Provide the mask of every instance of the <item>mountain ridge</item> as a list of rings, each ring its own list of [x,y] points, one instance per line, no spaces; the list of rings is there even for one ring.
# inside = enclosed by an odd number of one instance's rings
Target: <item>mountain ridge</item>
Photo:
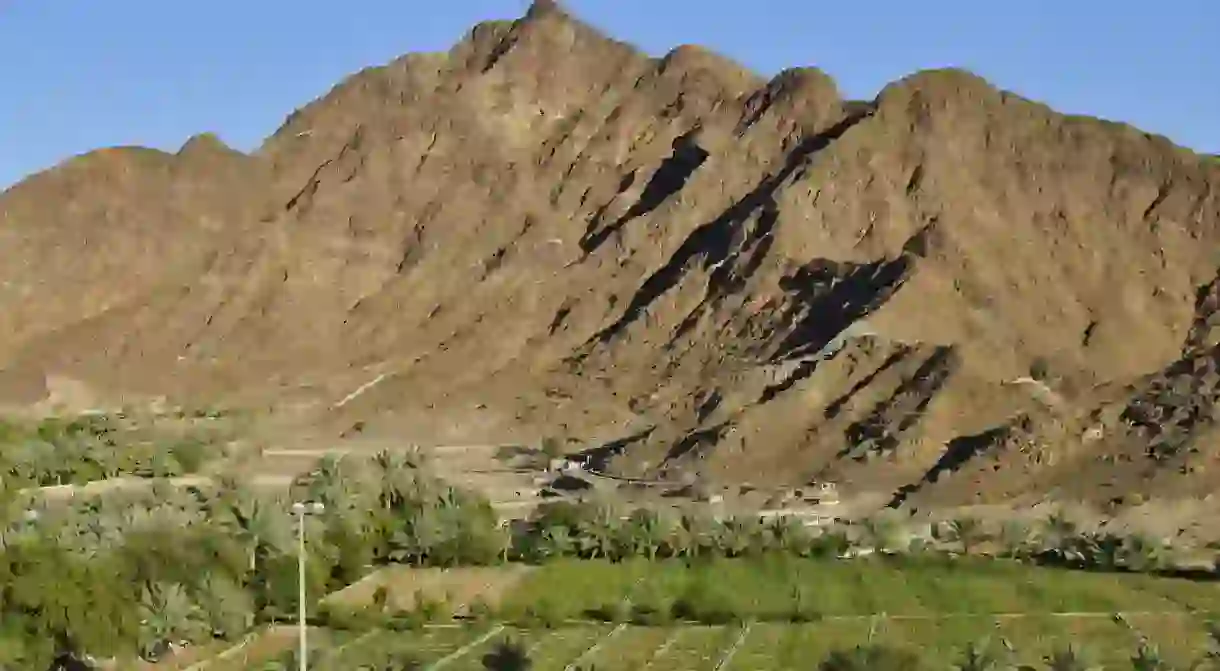
[[[980,501],[1064,489],[1078,471],[1089,473],[1070,496],[1111,499],[1115,490],[1206,489],[1207,470],[1167,475],[1214,458],[1206,443],[1214,401],[1206,294],[1215,279],[1220,169],[1201,156],[1122,124],[1062,115],[955,68],[920,72],[888,85],[870,102],[844,100],[832,79],[814,67],[786,70],[768,80],[702,48],[685,46],[653,59],[575,19],[553,3],[537,3],[520,20],[480,23],[447,53],[409,55],[356,74],[292,114],[257,150],[244,155],[203,134],[173,153],[104,149],[34,176],[0,194],[0,366],[12,379],[70,374],[113,389],[281,406],[311,402],[325,427],[366,426],[424,442],[532,440],[552,434],[590,444],[626,444],[605,465],[624,473],[797,483],[815,476],[903,494],[903,501]],[[1169,439],[1131,419],[1145,396],[1182,415]],[[338,410],[328,405],[378,375],[380,382]]]

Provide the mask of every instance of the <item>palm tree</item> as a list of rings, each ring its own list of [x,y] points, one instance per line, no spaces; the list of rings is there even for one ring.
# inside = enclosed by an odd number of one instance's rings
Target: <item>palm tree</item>
[[[868,644],[845,650],[834,650],[817,666],[820,671],[907,671],[922,668],[921,659],[912,651],[885,646]]]
[[[1166,562],[1165,552],[1166,548],[1165,544],[1141,534],[1136,534],[1123,540],[1119,553],[1123,565],[1134,571],[1150,571],[1162,568]]]
[[[579,548],[581,556],[591,559],[605,558],[610,556],[613,552],[615,545],[614,541],[619,528],[619,521],[608,506],[596,506],[588,516],[579,521],[577,531]]]
[[[179,583],[154,583],[142,589],[142,597],[139,605],[141,618],[140,637],[140,652],[143,659],[154,662],[168,650],[169,644],[176,640],[199,640],[210,631],[204,615]]]
[[[988,540],[985,528],[979,518],[969,517],[960,517],[950,521],[946,527],[947,536],[946,540],[959,545],[963,554],[968,555],[972,554],[972,550],[979,544]]]
[[[654,560],[662,547],[667,534],[661,519],[655,511],[647,508],[640,508],[633,511],[622,529],[625,536],[625,544],[629,547],[631,556],[643,556],[650,560]]]
[[[1071,539],[1075,538],[1079,532],[1079,526],[1069,518],[1063,510],[1057,510],[1044,521],[1044,529],[1043,550],[1059,550],[1062,554]]]
[[[1027,551],[1030,540],[1031,530],[1028,524],[1020,520],[1011,519],[1004,522],[1002,526],[999,540],[1002,547],[1004,556],[1011,558],[1017,558],[1021,556]]]
[[[1092,664],[1079,649],[1072,644],[1057,648],[1049,655],[1045,659],[1048,671],[1099,671],[1099,667]]]
[[[532,665],[525,648],[523,644],[518,641],[506,639],[498,642],[493,649],[483,656],[482,661],[483,667],[489,671],[528,671]]]
[[[959,661],[952,667],[958,671],[1001,671],[1012,668],[1008,654],[1001,654],[995,650],[988,640],[972,643],[964,650]]]
[[[805,554],[809,548],[812,537],[804,523],[797,519],[785,516],[776,518],[771,522],[769,529],[771,540],[771,544],[776,550],[800,556]]]
[[[1101,533],[1097,534],[1087,534],[1080,537],[1081,555],[1086,565],[1110,571],[1115,570],[1121,563],[1122,548],[1124,544],[1123,539],[1111,533]]]
[[[395,507],[400,500],[403,494],[408,488],[403,486],[410,480],[409,471],[413,468],[408,460],[408,456],[398,451],[382,450],[374,458],[374,475],[379,485],[379,498],[382,508],[388,511]]]
[[[758,518],[739,518],[735,517],[725,521],[721,526],[721,531],[719,539],[719,546],[725,556],[730,557],[739,557],[747,554],[750,550],[754,541],[754,529],[759,523]]]
[[[909,541],[906,548],[902,547],[902,531],[896,519],[889,515],[881,514],[864,520],[861,526],[863,543],[877,552],[903,551],[909,548]]]
[[[1157,647],[1149,643],[1147,639],[1141,638],[1137,651],[1131,658],[1132,667],[1133,671],[1169,671],[1173,668],[1166,662],[1162,658]]]

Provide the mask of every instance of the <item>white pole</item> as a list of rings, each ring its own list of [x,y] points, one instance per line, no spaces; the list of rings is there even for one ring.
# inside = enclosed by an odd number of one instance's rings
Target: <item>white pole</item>
[[[303,505],[297,508],[298,515],[298,612],[299,646],[298,667],[299,671],[306,671],[307,665],[307,637],[306,614],[306,593],[305,582],[306,578],[305,565],[305,509]]]
[[[323,504],[315,502],[309,504],[298,502],[292,505],[292,511],[298,516],[298,620],[299,640],[298,671],[306,671],[307,665],[306,581],[305,522],[306,513],[320,513],[325,509]]]

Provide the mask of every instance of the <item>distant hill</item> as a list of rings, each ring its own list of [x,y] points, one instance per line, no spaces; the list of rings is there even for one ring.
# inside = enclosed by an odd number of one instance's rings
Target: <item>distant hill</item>
[[[1210,160],[1129,126],[1058,113],[957,69],[921,72],[885,87],[874,101],[844,100],[832,79],[814,68],[795,68],[768,80],[708,50],[682,45],[658,60],[604,36],[551,3],[538,3],[519,21],[481,23],[447,53],[415,54],[357,73],[292,115],[255,153],[243,155],[204,134],[173,154],[137,148],[106,149],[69,160],[0,194],[0,391],[26,401],[47,374],[86,380],[98,389],[311,408],[335,431],[356,424],[422,442],[501,442],[553,436],[598,446],[608,469],[655,478],[695,472],[710,480],[799,483],[816,476],[918,502],[983,502],[1046,494],[1103,501],[1131,495],[1176,496],[1211,492],[1217,483],[1217,310],[1220,227],[1220,169]]]

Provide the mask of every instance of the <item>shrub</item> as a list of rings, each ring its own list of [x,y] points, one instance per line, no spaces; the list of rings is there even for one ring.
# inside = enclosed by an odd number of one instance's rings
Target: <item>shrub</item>
[[[820,620],[822,616],[814,601],[802,587],[798,585],[793,589],[788,617],[791,622],[802,623],[814,622]]]
[[[664,601],[655,603],[640,603],[632,605],[630,616],[630,623],[642,626],[665,626],[671,624],[674,619],[674,603]]]
[[[586,615],[592,619],[614,623],[621,623],[626,622],[631,618],[633,610],[626,600],[617,600],[612,602],[600,605],[587,611]]]
[[[387,623],[388,617],[384,611],[373,606],[367,606],[363,607],[333,602],[323,602],[319,607],[319,616],[324,625],[331,628],[341,630],[365,630],[377,627]]]
[[[690,620],[706,624],[726,624],[742,620],[733,596],[722,584],[703,574],[694,579],[674,602],[672,611],[675,618]]]
[[[500,641],[487,653],[482,658],[483,667],[489,671],[525,671],[532,667],[532,663],[528,656],[525,646],[519,641],[512,639],[505,639]]]
[[[545,597],[525,607],[523,624],[528,627],[539,627],[550,629],[560,626],[565,618],[562,610],[554,600]]]
[[[487,621],[493,618],[495,614],[495,610],[489,602],[481,595],[474,598],[469,604],[467,608],[467,615],[472,621],[481,622]]]
[[[917,653],[906,649],[871,644],[859,646],[846,650],[834,650],[818,666],[819,671],[921,671],[927,667]]]
[[[451,619],[453,611],[449,604],[447,599],[434,597],[422,590],[416,590],[413,607],[413,611],[417,612],[424,622],[436,622]]]

